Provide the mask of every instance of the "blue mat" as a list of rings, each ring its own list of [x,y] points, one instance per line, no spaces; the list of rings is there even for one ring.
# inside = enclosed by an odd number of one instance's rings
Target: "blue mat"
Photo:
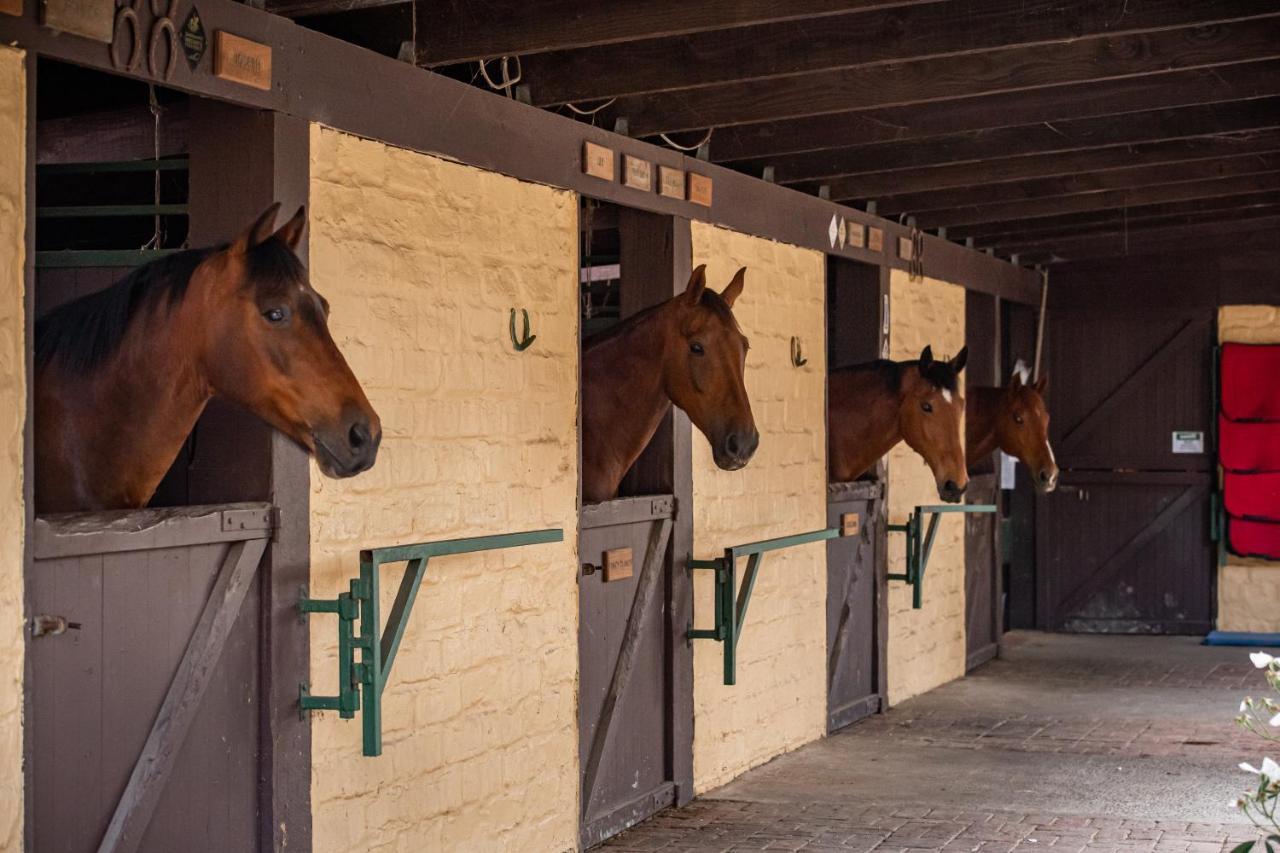
[[[1213,646],[1276,647],[1280,647],[1280,633],[1261,633],[1218,631],[1211,631],[1205,638],[1202,644]]]

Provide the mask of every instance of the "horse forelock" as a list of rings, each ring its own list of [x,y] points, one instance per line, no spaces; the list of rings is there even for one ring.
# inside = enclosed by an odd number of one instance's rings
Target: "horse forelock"
[[[955,393],[958,389],[958,373],[948,361],[933,360],[926,368],[920,369],[919,362],[913,362],[920,371],[923,378],[931,383],[938,389]]]
[[[199,265],[218,249],[196,249],[179,252],[138,267],[113,285],[60,306],[36,322],[34,351],[36,367],[44,367],[56,361],[61,368],[75,374],[89,373],[118,350],[133,320],[144,308],[163,299],[165,307],[170,310],[185,299],[192,276]]]
[[[304,284],[307,280],[305,268],[295,253],[279,240],[270,239],[248,250],[245,256],[245,284],[249,287],[271,293],[283,292],[289,288]]]

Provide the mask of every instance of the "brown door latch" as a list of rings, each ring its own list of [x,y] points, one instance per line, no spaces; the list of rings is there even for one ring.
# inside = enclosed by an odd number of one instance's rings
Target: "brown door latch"
[[[70,622],[63,616],[42,614],[35,617],[32,621],[32,635],[34,639],[50,635],[60,635],[69,630],[78,630],[82,627],[80,622]]]

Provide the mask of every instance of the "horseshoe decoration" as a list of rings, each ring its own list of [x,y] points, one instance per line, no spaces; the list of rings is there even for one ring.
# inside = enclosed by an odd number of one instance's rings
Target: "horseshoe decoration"
[[[164,8],[165,0],[149,0],[154,18],[151,34],[148,55],[150,75],[166,80],[170,80],[174,72],[180,50],[180,46],[173,20],[176,16],[178,0],[168,0],[168,10]],[[168,58],[163,74],[158,73],[157,47],[167,40]]]
[[[110,52],[113,66],[118,71],[136,72],[141,62],[143,50],[141,24],[139,20],[138,13],[142,0],[119,0]],[[118,37],[122,29],[127,29],[131,37],[127,63],[120,55]]]
[[[512,308],[510,313],[509,332],[515,351],[524,351],[533,343],[537,336],[530,334],[530,319],[527,309],[521,309],[523,320],[523,335],[517,338],[516,323],[516,309]]]
[[[799,337],[791,336],[791,360],[794,367],[800,368],[808,363],[808,359],[803,357],[801,342]]]

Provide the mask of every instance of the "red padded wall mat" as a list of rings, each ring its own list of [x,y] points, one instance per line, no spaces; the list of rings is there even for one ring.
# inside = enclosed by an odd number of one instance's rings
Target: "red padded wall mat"
[[[1231,551],[1241,556],[1256,557],[1272,560],[1280,560],[1280,523],[1234,519],[1228,521],[1228,540]]]
[[[1280,422],[1238,422],[1219,416],[1219,460],[1225,470],[1238,472],[1280,472]]]
[[[1221,360],[1221,399],[1222,413],[1232,420],[1259,420],[1280,421],[1280,345],[1256,345],[1229,343],[1223,345]]]
[[[1280,473],[1254,474],[1239,474],[1227,472],[1224,476],[1224,502],[1228,514],[1239,519],[1248,518],[1275,521],[1280,522]]]

